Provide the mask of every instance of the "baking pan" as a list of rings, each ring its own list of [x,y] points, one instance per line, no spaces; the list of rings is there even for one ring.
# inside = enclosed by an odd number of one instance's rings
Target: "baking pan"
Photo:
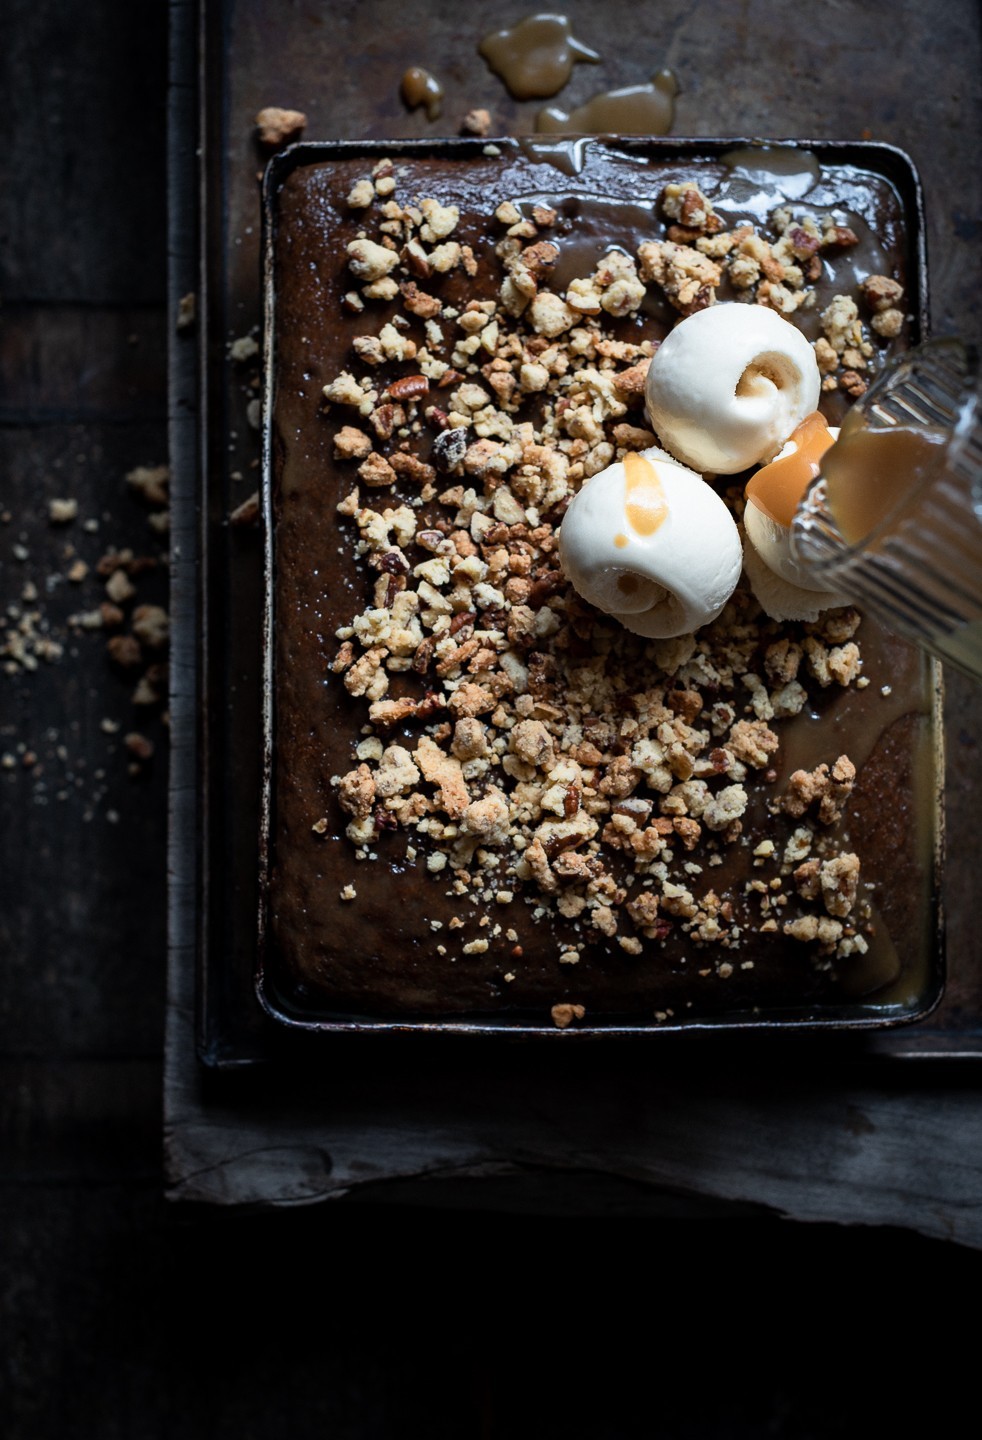
[[[870,1030],[921,1022],[939,1002],[943,981],[943,927],[940,902],[943,827],[941,808],[943,765],[940,717],[940,670],[931,661],[908,660],[916,668],[916,725],[905,743],[911,795],[899,803],[898,812],[913,809],[914,826],[900,847],[910,846],[920,896],[911,925],[918,933],[895,984],[856,999],[831,990],[799,1000],[793,986],[763,975],[759,983],[733,984],[734,999],[686,1012],[685,987],[678,990],[681,1001],[654,1010],[641,1002],[609,1005],[602,1013],[591,1013],[589,980],[557,990],[556,1000],[583,999],[588,1015],[578,1027],[558,1031],[549,1019],[548,1006],[504,1003],[500,1006],[415,1003],[420,987],[409,987],[404,1005],[389,987],[376,1010],[369,986],[366,1004],[343,997],[334,1005],[329,989],[316,990],[284,963],[269,931],[269,880],[277,862],[277,787],[283,780],[278,766],[276,625],[278,567],[293,563],[292,552],[284,559],[278,540],[279,451],[277,447],[278,314],[277,261],[280,198],[291,174],[304,167],[339,166],[355,160],[368,169],[378,158],[432,160],[465,170],[482,155],[486,141],[461,141],[303,144],[274,159],[265,177],[263,206],[266,416],[263,443],[263,508],[265,528],[265,565],[262,694],[264,753],[260,835],[260,940],[256,977],[257,994],[268,1015],[287,1029],[366,1032],[399,1030],[476,1034],[605,1036],[712,1030]],[[646,164],[696,173],[701,162],[718,162],[727,152],[763,144],[740,138],[659,141],[610,138],[535,147],[542,193],[552,202],[573,196],[585,205],[591,198],[589,180],[580,180],[583,144],[624,166],[623,175],[643,176]],[[822,166],[850,167],[888,182],[901,203],[905,236],[905,269],[912,344],[923,336],[928,311],[923,205],[917,174],[906,156],[888,146],[826,142],[771,142],[786,153],[813,154]],[[518,156],[528,142],[494,141],[504,156]],[[373,965],[379,949],[366,937],[364,961]],[[356,932],[346,944],[355,951],[361,940]]]
[[[172,333],[170,347],[172,546],[172,629],[168,968],[175,1026],[192,1028],[199,1062],[211,1073],[290,1064],[293,1033],[265,1018],[255,995],[261,730],[262,541],[258,531],[228,527],[227,517],[250,491],[258,450],[248,417],[249,394],[227,352],[229,338],[261,329],[262,315],[258,173],[263,163],[250,131],[258,107],[299,97],[310,115],[308,133],[326,136],[408,134],[426,128],[419,116],[407,116],[376,86],[336,91],[322,82],[337,54],[335,35],[301,12],[270,13],[259,0],[203,0],[191,6],[172,4],[172,112],[169,137],[170,314],[190,292],[197,295],[197,328]],[[827,1034],[806,1045],[801,1035],[782,1048],[782,1064],[799,1063],[827,1075],[861,1059],[878,1073],[915,1060],[944,1070],[982,1058],[982,980],[967,918],[957,920],[962,942],[950,950],[945,1000],[926,1020],[910,1026],[835,1038]],[[770,102],[786,133],[808,133],[811,102],[789,83]],[[527,107],[510,106],[483,81],[469,103],[490,103],[516,131],[528,127]],[[732,1064],[733,1052],[717,1036],[710,1052],[699,1044],[700,1064]],[[968,723],[956,759],[955,782],[975,753]],[[944,207],[943,184],[936,159],[928,168],[932,205]],[[927,120],[906,127],[929,155],[935,152]],[[726,93],[707,97],[708,115],[726,103]],[[195,1076],[181,1063],[180,1084],[195,1085]],[[956,919],[968,909],[959,889]],[[664,1054],[679,1057],[680,1046],[665,1046]],[[966,814],[964,781],[959,814]]]

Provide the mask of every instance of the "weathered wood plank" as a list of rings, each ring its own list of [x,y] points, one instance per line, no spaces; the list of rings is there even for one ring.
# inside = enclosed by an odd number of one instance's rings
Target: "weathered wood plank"
[[[5,99],[4,145],[0,148],[0,191],[5,197],[2,289],[5,301],[15,297],[43,302],[82,301],[127,305],[163,302],[166,217],[161,201],[161,160],[164,140],[167,6],[159,0],[136,6],[113,0],[83,8],[9,0],[4,9],[4,44],[0,51],[0,83]]]
[[[5,378],[0,399],[0,425],[35,427],[88,422],[129,424],[149,420],[163,421],[165,409],[161,383],[161,360],[167,341],[163,308],[159,304],[148,307],[10,304],[4,306],[4,323],[0,330],[0,373]]]

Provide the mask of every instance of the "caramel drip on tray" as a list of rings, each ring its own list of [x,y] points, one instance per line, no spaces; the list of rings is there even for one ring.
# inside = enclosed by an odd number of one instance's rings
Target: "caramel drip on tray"
[[[579,61],[598,62],[601,55],[574,39],[567,16],[540,13],[525,18],[513,26],[485,36],[479,44],[479,52],[517,100],[546,98],[557,94],[569,80],[574,63]]]
[[[444,95],[444,88],[432,73],[421,67],[414,66],[406,69],[401,80],[401,94],[404,102],[409,109],[414,110],[423,106],[430,121],[436,120],[441,115],[441,106]]]
[[[668,134],[674,121],[675,99],[678,89],[676,78],[670,70],[659,71],[648,83],[599,93],[583,104],[568,112],[557,106],[549,106],[540,111],[536,120],[536,130],[543,133],[615,134],[660,135]]]

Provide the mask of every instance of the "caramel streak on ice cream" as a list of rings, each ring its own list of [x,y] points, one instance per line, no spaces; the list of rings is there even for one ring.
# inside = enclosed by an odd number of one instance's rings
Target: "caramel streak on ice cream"
[[[832,448],[839,430],[829,429],[821,412],[812,412],[796,427],[776,459],[755,472],[745,488],[746,504],[743,518],[747,541],[744,563],[753,592],[766,613],[779,620],[813,620],[822,609],[847,603],[847,595],[829,590],[791,553],[790,528],[797,508],[812,481],[818,476],[826,453]]]
[[[629,525],[638,535],[646,537],[652,535],[662,525],[668,514],[668,507],[660,480],[653,466],[640,454],[630,451],[624,458],[625,482],[625,511]],[[619,537],[614,537],[617,545]]]
[[[691,632],[717,618],[736,585],[741,569],[741,550],[736,526],[726,505],[701,477],[656,449],[644,453],[628,452],[623,458],[592,477],[574,497],[565,514],[560,532],[560,556],[566,576],[581,596],[634,633],[651,638],[666,638]],[[627,534],[620,528],[626,519]]]

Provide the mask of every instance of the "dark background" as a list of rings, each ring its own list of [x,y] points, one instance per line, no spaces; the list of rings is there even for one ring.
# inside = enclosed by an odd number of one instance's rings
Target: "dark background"
[[[122,1437],[423,1436],[823,1436],[928,1420],[944,1435],[971,1387],[959,1342],[975,1338],[982,1256],[902,1232],[806,1227],[666,1198],[660,1218],[636,1219],[606,1191],[579,1190],[581,1214],[546,1215],[503,1189],[500,1209],[476,1211],[345,1203],[269,1216],[169,1210],[163,1198],[160,1109],[165,971],[166,726],[161,706],[133,711],[133,680],[108,663],[104,634],[67,628],[67,616],[99,605],[102,580],[67,581],[66,544],[93,566],[110,545],[163,561],[164,548],[123,476],[134,466],[166,460],[165,135],[167,16],[164,4],[8,0],[0,62],[5,135],[0,164],[0,247],[3,265],[0,346],[0,593],[6,633],[29,611],[66,647],[60,659],[0,674],[0,950],[4,972],[0,1000],[0,1433],[5,1437]],[[122,736],[135,729],[154,742],[154,757],[131,776]],[[80,518],[65,528],[48,523],[48,499],[77,496]],[[139,599],[166,602],[165,566],[139,575]],[[962,789],[976,772],[977,735],[962,731]],[[959,124],[961,96],[949,88],[950,124]],[[963,239],[979,235],[978,217],[965,214]]]

